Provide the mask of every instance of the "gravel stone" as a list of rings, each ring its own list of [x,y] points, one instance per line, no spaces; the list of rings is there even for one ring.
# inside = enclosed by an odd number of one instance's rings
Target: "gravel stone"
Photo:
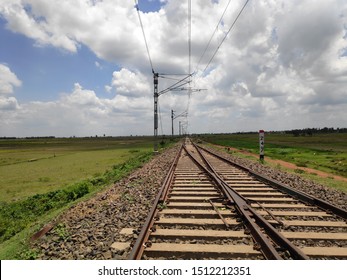
[[[154,156],[152,160],[125,178],[116,183],[89,200],[77,204],[55,219],[56,223],[63,224],[66,233],[62,237],[60,232],[54,228],[42,238],[36,241],[33,245],[40,252],[37,259],[127,259],[130,249],[117,252],[112,251],[110,247],[115,242],[131,241],[133,236],[125,237],[118,233],[124,228],[128,227],[140,231],[155,198],[179,148],[178,144],[173,147],[166,150]]]
[[[216,149],[214,149],[205,146],[205,148],[214,152],[241,165],[265,176],[274,179],[291,187],[307,194],[323,200],[328,202],[336,206],[347,210],[347,193],[343,192],[301,177],[299,175],[293,174],[272,168],[250,160],[241,158]]]
[[[127,259],[131,249],[116,251],[110,248],[114,242],[133,242],[136,235],[140,230],[149,212],[156,195],[164,179],[179,148],[179,144],[157,155],[149,162],[139,169],[89,200],[77,204],[55,219],[55,223],[64,224],[64,235],[54,228],[44,236],[36,241],[33,245],[40,253],[37,259]],[[277,170],[250,160],[239,158],[222,151],[214,150],[213,151],[259,173],[288,185],[293,188],[329,202],[339,207],[347,209],[347,194],[302,178],[297,175]],[[120,231],[124,228],[133,228],[135,234],[128,236],[121,235]],[[246,237],[240,242],[246,244],[250,241]],[[205,229],[200,225],[197,229]],[[299,226],[294,230],[300,230]],[[310,245],[310,241],[305,241]]]

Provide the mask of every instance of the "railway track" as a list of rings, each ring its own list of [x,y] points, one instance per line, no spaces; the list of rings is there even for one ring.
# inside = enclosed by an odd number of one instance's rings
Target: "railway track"
[[[347,212],[325,202],[296,191],[235,164],[186,140],[172,165],[163,185],[155,200],[154,205],[132,249],[129,259],[347,259]]]

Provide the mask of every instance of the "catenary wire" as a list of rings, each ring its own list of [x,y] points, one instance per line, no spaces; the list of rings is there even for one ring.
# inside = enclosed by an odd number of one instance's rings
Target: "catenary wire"
[[[191,46],[192,28],[192,5],[191,0],[188,0],[188,61],[189,59],[188,66],[188,72],[190,76],[189,75],[188,82],[189,86],[188,87],[188,99],[186,111],[187,112],[186,119],[188,123],[188,117],[190,102],[192,90],[191,85],[191,80],[192,82],[191,75],[191,56],[192,50]]]
[[[196,69],[195,72],[197,72],[201,62],[207,51],[210,45],[212,40],[218,29],[219,25],[220,25],[227,10],[230,4],[231,0],[229,0],[225,8],[223,13],[220,18],[215,28],[213,33],[210,38],[201,56],[195,69]]]
[[[236,23],[242,13],[249,1],[250,0],[246,0],[246,1],[242,8],[235,19],[231,26],[220,43],[208,63],[203,71],[204,72],[205,72],[214,58],[221,46]]]
[[[138,4],[138,1],[136,0],[134,0],[136,9],[137,11],[138,16],[142,31],[144,40],[145,42],[147,53],[149,61],[151,68],[153,74],[154,72],[154,70],[152,61],[149,50],[148,44],[145,33],[143,24],[141,18],[140,12]]]

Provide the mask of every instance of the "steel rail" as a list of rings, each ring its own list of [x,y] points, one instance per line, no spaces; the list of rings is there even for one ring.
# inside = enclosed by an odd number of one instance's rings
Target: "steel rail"
[[[251,232],[254,238],[261,246],[261,250],[264,254],[266,258],[271,259],[282,259],[279,255],[274,247],[264,235],[260,228],[265,229],[266,234],[277,244],[288,250],[293,257],[297,259],[310,259],[300,249],[295,246],[286,238],[279,232],[265,219],[254,210],[250,205],[251,202],[245,198],[236,191],[226,182],[225,182],[208,161],[202,154],[197,145],[193,144],[200,156],[216,176],[221,184],[223,189],[226,187],[226,189],[228,200],[231,197],[234,202],[236,207],[241,215],[246,219],[246,224]],[[258,225],[254,223],[253,218],[257,221]]]
[[[334,214],[346,220],[347,218],[347,210],[345,210],[327,202],[315,197],[294,189],[276,180],[263,175],[248,168],[232,161],[224,157],[214,153],[199,145],[197,145],[199,148],[216,157],[249,173],[261,181],[275,187],[280,190],[304,202],[318,207],[326,211]]]
[[[221,213],[215,205],[212,200],[213,199],[209,199],[209,201],[214,210],[223,222],[228,230],[230,226],[228,223],[222,215]]]
[[[146,246],[146,243],[151,232],[151,227],[152,229],[158,211],[157,208],[158,204],[163,202],[167,194],[173,178],[174,172],[183,149],[183,144],[182,144],[179,151],[170,167],[170,168],[156,197],[153,203],[153,205],[149,214],[134,245],[128,259],[132,260],[136,260],[140,259]]]
[[[260,245],[259,249],[263,252],[264,256],[268,259],[282,260],[282,258],[271,243],[271,241],[262,233],[260,228],[256,225],[247,209],[247,205],[245,199],[241,197],[237,194],[229,192],[226,187],[226,183],[215,173],[204,166],[200,164],[191,153],[184,147],[183,147],[186,152],[191,159],[202,169],[206,172],[209,176],[219,187],[224,194],[228,199],[235,207],[238,212],[243,218],[245,226],[249,229],[255,241]],[[209,167],[210,165],[203,156],[202,159],[206,162]]]
[[[172,182],[174,178],[174,172],[177,166],[180,157],[183,151],[185,151],[191,160],[214,181],[221,191],[241,216],[245,226],[251,234],[256,243],[256,248],[260,250],[266,259],[282,259],[277,248],[274,247],[279,245],[279,246],[289,251],[292,257],[296,259],[307,259],[309,258],[293,245],[285,238],[268,222],[253,209],[250,205],[251,202],[232,189],[216,172],[212,166],[202,154],[199,148],[195,147],[203,160],[207,167],[200,163],[188,150],[185,145],[182,145],[173,162],[154,201],[150,212],[133,247],[128,259],[141,259],[143,253],[147,245],[149,237],[155,230],[154,225],[159,212],[158,205],[166,201],[169,193],[169,189],[172,185]]]

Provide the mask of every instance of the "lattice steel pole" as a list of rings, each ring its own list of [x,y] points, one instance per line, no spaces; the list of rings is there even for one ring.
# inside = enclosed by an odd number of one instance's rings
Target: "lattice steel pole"
[[[158,91],[158,73],[153,73],[154,83],[154,152],[157,152],[158,150],[158,111],[158,96],[159,98]]]

